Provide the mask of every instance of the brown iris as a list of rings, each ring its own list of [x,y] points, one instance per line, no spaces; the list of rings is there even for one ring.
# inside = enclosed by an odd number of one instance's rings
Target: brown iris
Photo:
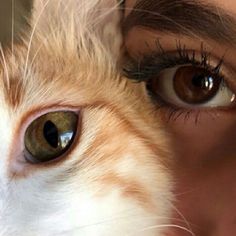
[[[174,75],[173,84],[174,90],[176,94],[180,99],[186,103],[193,104],[199,104],[204,103],[208,101],[214,97],[217,93],[220,87],[222,80],[219,76],[217,76],[203,68],[191,66],[183,66],[178,68]]]

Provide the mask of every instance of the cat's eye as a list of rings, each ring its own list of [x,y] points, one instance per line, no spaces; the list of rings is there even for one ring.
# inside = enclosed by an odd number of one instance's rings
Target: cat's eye
[[[43,115],[32,122],[27,129],[24,136],[25,150],[24,154],[27,161],[31,163],[42,163],[51,161],[56,159],[62,156],[71,146],[76,135],[79,117],[77,113],[70,111],[57,111],[55,112],[51,112]]]
[[[147,88],[153,97],[158,96],[165,102],[174,106],[179,107],[223,107],[231,105],[235,98],[234,94],[228,87],[221,76],[199,66],[189,65],[180,65],[172,68],[168,68],[161,71],[158,76],[151,78],[147,84]]]

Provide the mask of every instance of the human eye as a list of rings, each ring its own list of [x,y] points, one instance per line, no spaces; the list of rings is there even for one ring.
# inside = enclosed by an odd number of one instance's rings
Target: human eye
[[[222,69],[224,65],[224,58],[215,59],[212,55],[205,50],[203,44],[201,44],[198,51],[196,50],[187,49],[185,45],[181,45],[181,42],[176,42],[176,51],[166,52],[161,46],[160,41],[156,43],[157,49],[155,51],[143,56],[139,61],[135,60],[132,60],[129,66],[125,70],[128,76],[138,81],[143,81],[146,86],[146,90],[148,94],[155,103],[165,109],[173,115],[177,113],[183,115],[192,113],[194,114],[198,114],[202,111],[214,111],[218,109],[230,109],[236,106],[236,101],[235,94],[228,81]]]

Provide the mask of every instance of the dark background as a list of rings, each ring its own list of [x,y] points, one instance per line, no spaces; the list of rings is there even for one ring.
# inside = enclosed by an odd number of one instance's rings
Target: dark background
[[[15,39],[18,39],[17,35],[19,35],[20,30],[24,29],[27,25],[26,23],[30,16],[30,12],[32,5],[32,0],[0,0],[0,41],[3,45],[7,42],[11,41],[12,35],[12,11],[14,14],[14,25],[15,25],[14,29]]]

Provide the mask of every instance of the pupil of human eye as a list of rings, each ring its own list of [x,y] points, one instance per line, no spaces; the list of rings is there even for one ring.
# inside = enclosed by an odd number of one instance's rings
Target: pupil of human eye
[[[197,74],[192,77],[192,82],[193,86],[196,86],[194,87],[202,89],[206,90],[210,90],[214,85],[214,81],[212,77],[204,74]]]
[[[190,104],[199,104],[204,103],[208,101],[214,97],[217,93],[220,87],[222,80],[219,76],[214,75],[203,68],[196,67],[190,66],[185,66],[177,69],[173,79],[174,90],[177,96],[184,102]]]

